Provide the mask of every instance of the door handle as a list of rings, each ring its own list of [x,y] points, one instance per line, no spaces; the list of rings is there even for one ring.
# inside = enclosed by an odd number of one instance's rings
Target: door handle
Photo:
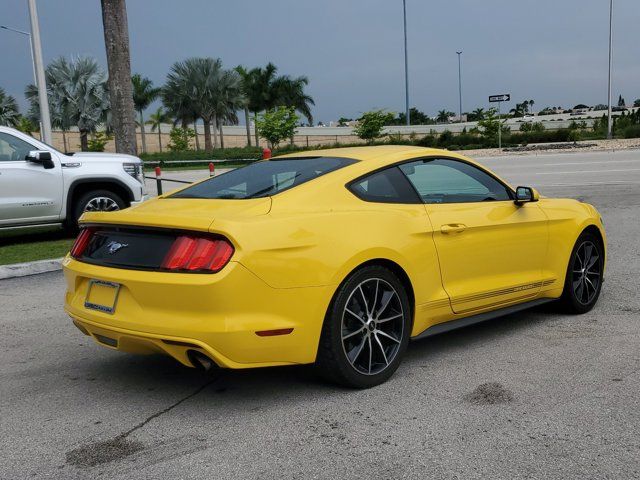
[[[452,234],[461,233],[466,229],[466,225],[462,224],[447,224],[441,226],[441,232],[444,234]]]

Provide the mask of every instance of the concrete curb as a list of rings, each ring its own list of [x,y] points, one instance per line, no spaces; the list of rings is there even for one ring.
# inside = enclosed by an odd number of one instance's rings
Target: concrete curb
[[[62,269],[61,263],[64,258],[58,258],[56,259],[52,259],[29,262],[6,265],[0,266],[0,280],[12,278],[32,275],[49,272],[57,271]]]

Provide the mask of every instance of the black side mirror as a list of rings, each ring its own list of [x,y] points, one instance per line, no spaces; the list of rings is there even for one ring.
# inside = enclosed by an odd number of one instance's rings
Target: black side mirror
[[[26,158],[27,161],[40,164],[46,169],[54,169],[55,165],[52,159],[51,153],[47,151],[30,151]]]
[[[517,205],[521,205],[525,203],[531,202],[535,202],[539,200],[539,194],[534,188],[525,186],[518,186],[516,189],[516,195],[515,202]]]

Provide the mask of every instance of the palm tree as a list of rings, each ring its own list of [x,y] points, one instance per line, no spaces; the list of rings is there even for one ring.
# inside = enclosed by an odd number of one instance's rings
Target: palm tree
[[[523,117],[528,111],[528,105],[529,105],[528,101],[525,101],[521,103],[516,103],[516,106],[510,110],[510,113],[515,117]]]
[[[305,116],[309,124],[313,124],[313,117],[311,111],[311,106],[315,104],[313,98],[304,92],[304,88],[308,85],[309,81],[307,77],[303,76],[292,78],[287,75],[282,75],[273,82],[275,103],[279,104],[272,107],[281,106],[293,107],[304,116]]]
[[[243,106],[245,121],[247,142],[247,146],[251,147],[250,119],[249,121],[249,104],[248,99],[251,89],[252,76],[249,71],[244,68],[243,66],[239,65],[235,69],[240,76],[242,93],[245,98],[245,101]]]
[[[313,121],[311,113],[311,106],[315,104],[311,96],[304,94],[304,89],[308,84],[308,80],[305,76],[293,78],[286,75],[277,76],[277,67],[270,61],[264,68],[258,67],[254,68],[243,75],[243,90],[246,97],[248,110],[257,118],[259,112],[273,109],[279,106],[293,107],[305,116],[311,125]],[[259,142],[259,136],[256,128],[255,135],[256,146]]]
[[[143,111],[160,95],[160,89],[153,87],[153,82],[149,79],[138,74],[135,74],[131,77],[133,89],[133,100],[135,108],[139,115],[139,123],[141,130],[142,153],[146,153],[145,129],[144,127],[145,123],[143,115]]]
[[[52,123],[63,129],[63,132],[73,125],[77,126],[80,133],[81,149],[86,152],[88,146],[88,132],[95,132],[97,125],[109,123],[109,111],[110,105],[105,73],[98,65],[94,59],[87,57],[78,57],[69,61],[64,58],[60,57],[49,64],[45,72],[49,100],[52,113]],[[31,120],[39,121],[39,110],[37,88],[29,84],[24,92],[31,105],[30,114]]]
[[[220,59],[204,58],[191,58],[181,62],[177,62],[171,67],[163,93],[164,100],[170,107],[171,111],[182,116],[183,124],[189,114],[195,114],[196,118],[202,118],[204,125],[205,150],[210,151],[214,148],[211,140],[211,128],[212,122],[217,127],[216,109],[217,103],[217,84],[220,78],[222,70],[222,63]]]
[[[437,115],[436,120],[437,122],[442,123],[447,123],[452,115],[452,113],[448,111],[444,110],[440,110]]]
[[[158,107],[158,108],[154,113],[149,116],[149,121],[147,122],[151,127],[151,131],[153,132],[157,130],[158,137],[159,147],[160,152],[162,152],[161,127],[162,124],[171,122],[171,117],[162,107]]]
[[[530,111],[533,115],[533,106],[535,102],[533,101],[535,100],[530,99],[528,103],[530,108]]]
[[[108,80],[110,101],[113,110],[112,119],[112,125],[115,136],[116,152],[136,155],[136,129],[131,77],[128,26],[125,0],[101,0],[104,36],[109,76]]]
[[[485,113],[484,108],[477,108],[471,112],[471,115],[474,120],[477,121],[484,119],[485,115]]]
[[[245,93],[248,109],[253,113],[254,119],[257,119],[258,113],[269,108],[273,108],[271,99],[273,87],[272,86],[276,76],[277,68],[273,63],[269,62],[264,68],[258,67],[254,68],[248,72],[249,82],[245,82]],[[259,146],[259,136],[258,129],[255,127],[255,145]]]
[[[236,70],[223,70],[218,80],[216,96],[216,112],[219,125],[220,143],[221,148],[224,148],[223,124],[238,124],[238,119],[236,112],[245,108],[247,103],[243,91],[243,86],[241,76]]]
[[[6,94],[5,89],[0,88],[0,125],[12,126],[16,126],[18,124],[20,115],[19,114],[17,102],[13,96]]]

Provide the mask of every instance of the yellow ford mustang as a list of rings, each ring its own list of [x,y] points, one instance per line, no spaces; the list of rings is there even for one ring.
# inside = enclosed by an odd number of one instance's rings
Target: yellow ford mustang
[[[578,313],[589,311],[597,301],[603,281],[606,240],[601,218],[593,206],[569,199],[542,199],[532,187],[513,187],[469,159],[447,151],[410,147],[381,146],[303,152],[262,161],[203,181],[123,211],[83,214],[80,235],[64,263],[67,286],[65,308],[78,328],[106,347],[136,353],[164,352],[187,366],[236,368],[315,363],[326,376],[345,385],[368,387],[384,382],[396,370],[410,338],[426,336],[512,312],[557,298],[567,310]]]

